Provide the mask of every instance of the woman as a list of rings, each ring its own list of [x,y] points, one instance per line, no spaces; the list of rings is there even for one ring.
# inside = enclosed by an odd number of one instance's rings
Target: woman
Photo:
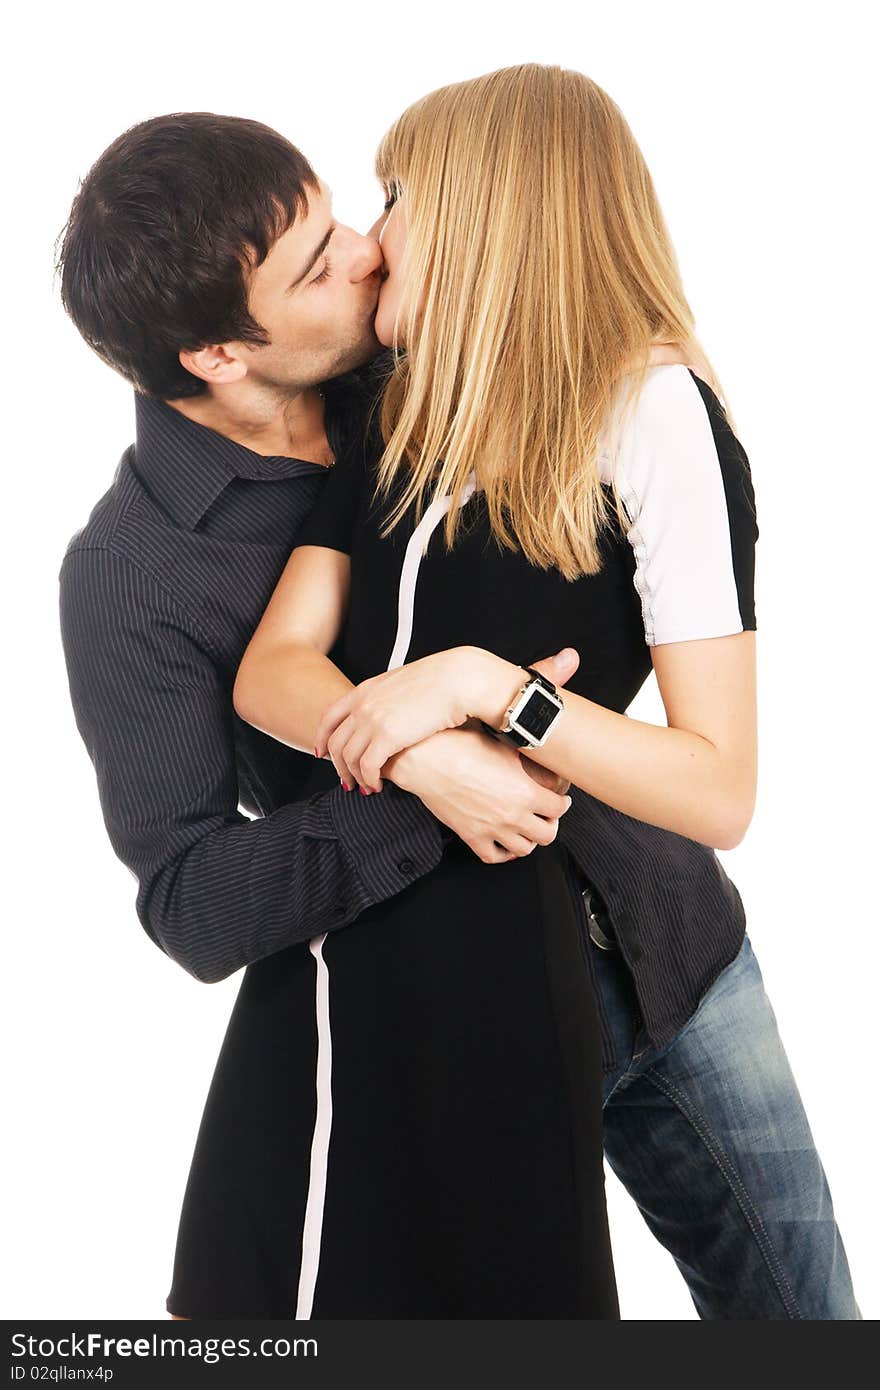
[[[375,323],[380,341],[402,349],[382,398],[381,440],[338,462],[240,665],[234,698],[239,715],[284,742],[316,751],[315,790],[337,774],[347,790],[380,795],[384,777],[406,786],[406,749],[440,729],[476,720],[512,735],[526,757],[626,812],[717,846],[737,842],[752,812],[755,772],[752,561],[757,532],[748,466],[721,478],[707,412],[721,413],[645,165],[615,104],[583,75],[528,64],[434,92],[403,114],[381,144],[377,169],[388,195],[381,235],[387,271]],[[268,1183],[280,1196],[274,1243],[279,1284],[296,1273],[296,1317],[618,1317],[603,1194],[599,1025],[587,968],[582,906],[567,855],[536,823],[533,839],[516,839],[482,859],[454,840],[436,871],[351,926],[281,955],[239,1002],[224,1048],[257,1055],[267,1032],[286,1048],[275,1062],[287,1086],[274,1134],[254,1134],[249,1181]],[[535,686],[522,660],[571,645],[582,661],[565,694]],[[644,647],[653,653],[671,727],[633,724],[623,714],[650,669]]]

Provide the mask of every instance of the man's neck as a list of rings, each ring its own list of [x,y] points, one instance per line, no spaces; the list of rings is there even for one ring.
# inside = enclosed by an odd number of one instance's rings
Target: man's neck
[[[317,387],[310,387],[289,397],[266,393],[257,397],[251,395],[246,399],[229,394],[222,397],[213,392],[198,396],[166,401],[168,405],[195,422],[213,430],[257,453],[269,457],[288,457],[328,465],[334,460],[326,435],[324,416],[324,400]]]

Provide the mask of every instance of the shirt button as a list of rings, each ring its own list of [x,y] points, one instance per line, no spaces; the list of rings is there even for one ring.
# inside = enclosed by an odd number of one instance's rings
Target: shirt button
[[[412,875],[415,871],[415,864],[411,859],[405,858],[398,863],[398,868],[401,873],[405,875]]]

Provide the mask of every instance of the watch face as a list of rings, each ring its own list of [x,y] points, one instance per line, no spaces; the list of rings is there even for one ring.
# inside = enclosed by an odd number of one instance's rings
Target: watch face
[[[515,719],[518,727],[532,738],[537,739],[543,738],[560,709],[560,703],[538,687],[534,687],[523,707],[516,712]]]

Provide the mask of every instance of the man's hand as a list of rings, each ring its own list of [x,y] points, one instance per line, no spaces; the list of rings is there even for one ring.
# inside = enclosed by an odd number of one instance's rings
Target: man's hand
[[[523,759],[513,746],[496,740],[473,726],[439,732],[388,760],[382,774],[404,789],[418,795],[428,809],[459,836],[485,863],[499,863],[530,854],[537,844],[550,844],[557,836],[559,820],[571,804],[567,786],[557,775],[528,759]],[[569,659],[548,658],[532,665],[560,686],[578,669],[577,653]]]
[[[568,793],[571,785],[570,781],[561,777],[557,774],[530,759],[518,754],[521,764],[528,775],[541,786],[554,791],[563,796]]]

